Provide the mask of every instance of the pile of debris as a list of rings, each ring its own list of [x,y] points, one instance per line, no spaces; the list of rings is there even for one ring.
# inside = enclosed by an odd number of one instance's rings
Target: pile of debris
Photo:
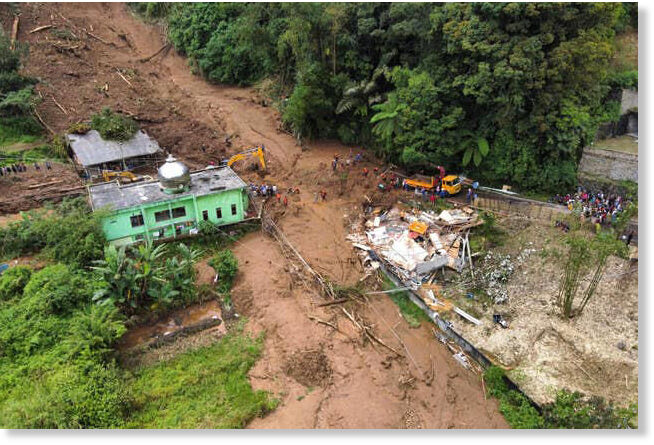
[[[357,233],[349,234],[348,238],[359,252],[360,261],[369,273],[379,268],[381,263],[408,288],[417,292],[428,307],[436,312],[453,310],[460,313],[448,300],[440,299],[440,286],[434,283],[437,273],[442,272],[447,268],[460,273],[466,264],[472,265],[469,234],[471,228],[483,223],[477,212],[468,207],[444,210],[439,213],[430,211],[423,211],[413,208],[402,208],[395,206],[388,210],[378,208],[371,211],[369,217]],[[472,317],[459,314],[473,323],[478,321]]]
[[[402,210],[396,206],[387,211],[376,209],[365,223],[365,233],[357,233],[347,236],[353,245],[363,251],[362,258],[364,266],[377,268],[374,259],[367,253],[372,250],[386,261],[387,265],[397,277],[410,284],[415,290],[424,282],[428,281],[438,271],[445,267],[461,272],[465,264],[466,258],[470,251],[468,237],[469,229],[481,223],[477,213],[469,208],[444,210],[438,214],[434,212],[412,209]]]
[[[516,269],[522,265],[537,249],[527,248],[521,251],[514,260],[510,255],[505,255],[489,252],[485,255],[482,261],[480,279],[478,285],[483,288],[488,296],[492,299],[495,304],[500,304],[505,302],[508,298],[508,292],[506,286],[509,279]]]

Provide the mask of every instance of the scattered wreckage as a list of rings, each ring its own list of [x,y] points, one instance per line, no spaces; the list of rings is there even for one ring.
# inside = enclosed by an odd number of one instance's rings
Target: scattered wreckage
[[[438,273],[443,273],[446,268],[460,273],[467,264],[470,268],[470,272],[474,275],[469,237],[470,229],[483,223],[478,213],[469,207],[447,209],[440,212],[424,211],[413,208],[403,209],[396,206],[389,210],[379,209],[374,210],[358,232],[350,234],[347,238],[359,252],[360,259],[365,269],[372,271],[379,269],[381,263],[397,278],[420,297],[428,308],[437,313],[452,311],[472,323],[479,325],[480,321],[440,296],[440,286],[434,282]]]

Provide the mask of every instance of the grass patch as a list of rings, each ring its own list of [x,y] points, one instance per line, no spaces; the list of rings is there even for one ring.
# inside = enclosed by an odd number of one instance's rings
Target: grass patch
[[[51,149],[49,145],[40,145],[40,146],[28,149],[15,151],[0,151],[0,166],[4,166],[19,163],[32,164],[36,162],[42,162],[46,160],[63,160],[58,158],[53,157]]]
[[[24,129],[16,125],[7,125],[0,122],[0,147],[4,147],[20,143],[29,144],[37,141],[41,138],[41,134],[26,133]]]
[[[243,332],[243,321],[224,337],[213,345],[187,352],[172,359],[138,371],[133,386],[137,409],[127,424],[128,428],[242,428],[251,420],[268,412],[276,407],[278,402],[266,392],[253,390],[246,374],[262,353],[263,337],[253,338]]]
[[[429,317],[423,312],[423,310],[413,303],[410,299],[408,292],[404,291],[400,292],[389,293],[388,295],[391,299],[398,307],[402,316],[407,322],[411,328],[419,328],[422,321],[428,322],[430,321]],[[392,281],[383,274],[383,281],[382,286],[384,290],[389,290],[396,289],[396,287]]]

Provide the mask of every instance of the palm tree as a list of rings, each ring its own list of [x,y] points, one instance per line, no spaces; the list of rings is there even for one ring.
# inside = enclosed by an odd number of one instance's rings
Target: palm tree
[[[377,112],[371,119],[369,123],[374,124],[372,131],[374,135],[378,137],[386,149],[391,148],[393,136],[399,132],[398,117],[405,105],[399,104],[395,94],[390,94],[387,101],[383,103],[375,105],[371,108]]]

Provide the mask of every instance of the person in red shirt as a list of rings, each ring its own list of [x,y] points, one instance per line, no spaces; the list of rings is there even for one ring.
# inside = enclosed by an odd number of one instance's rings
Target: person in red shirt
[[[284,206],[287,206],[288,204],[288,200],[287,196],[284,196],[283,202]]]

